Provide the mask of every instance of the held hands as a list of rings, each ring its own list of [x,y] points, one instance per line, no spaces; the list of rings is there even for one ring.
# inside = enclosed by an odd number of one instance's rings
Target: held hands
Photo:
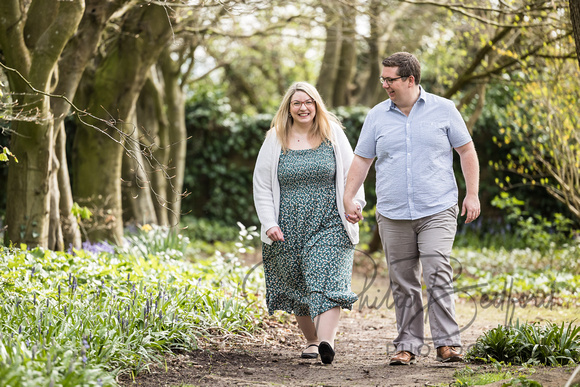
[[[345,216],[347,220],[348,221],[353,224],[355,224],[364,219],[362,213],[361,208],[359,204],[353,201],[346,201],[345,199]]]
[[[280,228],[281,227],[276,226],[272,227],[266,231],[266,235],[273,241],[284,241],[284,236]]]
[[[480,214],[480,203],[479,199],[477,195],[467,195],[464,200],[462,204],[462,208],[461,215],[462,216],[466,214],[467,215],[465,223],[470,223],[476,219]]]

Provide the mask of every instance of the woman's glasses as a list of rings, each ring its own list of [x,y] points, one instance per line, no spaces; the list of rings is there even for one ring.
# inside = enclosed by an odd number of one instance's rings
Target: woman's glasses
[[[303,101],[303,102],[295,100],[290,103],[290,106],[295,109],[300,109],[303,103],[307,108],[314,106],[315,102],[313,99],[308,99],[310,100]]]

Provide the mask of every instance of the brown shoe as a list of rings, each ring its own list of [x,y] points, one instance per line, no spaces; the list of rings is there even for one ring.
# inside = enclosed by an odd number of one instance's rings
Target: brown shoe
[[[392,357],[389,364],[392,365],[408,365],[413,364],[416,362],[415,355],[407,351],[399,351]]]
[[[463,361],[463,357],[460,353],[455,347],[447,346],[437,347],[437,353],[436,360],[440,362],[458,362]]]

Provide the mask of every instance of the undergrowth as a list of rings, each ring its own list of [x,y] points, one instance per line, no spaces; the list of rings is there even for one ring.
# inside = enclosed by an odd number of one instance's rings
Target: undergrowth
[[[474,346],[467,352],[466,359],[473,361],[498,362],[520,364],[557,366],[580,363],[580,327],[571,322],[558,325],[550,322],[543,326],[538,323],[518,323],[513,326],[499,326],[488,331],[478,338]]]
[[[210,259],[190,261],[184,258],[187,242],[167,229],[144,226],[137,234],[128,237],[122,247],[100,243],[67,253],[36,249],[0,247],[0,343],[0,386],[99,386],[116,385],[115,376],[121,372],[137,373],[151,363],[161,361],[163,354],[175,350],[190,350],[198,347],[200,340],[233,335],[253,335],[260,326],[261,317],[265,312],[261,304],[263,278],[259,270],[249,273],[240,263],[236,254],[217,254]],[[243,241],[256,234],[254,230],[243,228],[240,243],[243,249]]]

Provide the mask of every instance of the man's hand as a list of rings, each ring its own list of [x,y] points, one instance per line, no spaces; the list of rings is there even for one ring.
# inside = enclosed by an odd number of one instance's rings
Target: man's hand
[[[465,223],[470,223],[476,219],[480,214],[480,203],[479,199],[477,195],[467,195],[462,203],[462,207],[461,216],[467,215]]]
[[[346,200],[344,204],[345,206],[345,216],[347,220],[349,222],[354,224],[364,219],[362,213],[360,205],[357,203],[352,201],[346,202]]]
[[[368,173],[368,171],[374,159],[363,158],[355,154],[347,176],[343,201],[345,212],[345,217],[350,223],[355,224],[360,221],[363,220],[362,211],[360,204],[354,201],[357,192],[362,185]]]
[[[280,228],[281,227],[276,226],[272,227],[266,231],[266,235],[273,241],[284,241],[284,236]]]

